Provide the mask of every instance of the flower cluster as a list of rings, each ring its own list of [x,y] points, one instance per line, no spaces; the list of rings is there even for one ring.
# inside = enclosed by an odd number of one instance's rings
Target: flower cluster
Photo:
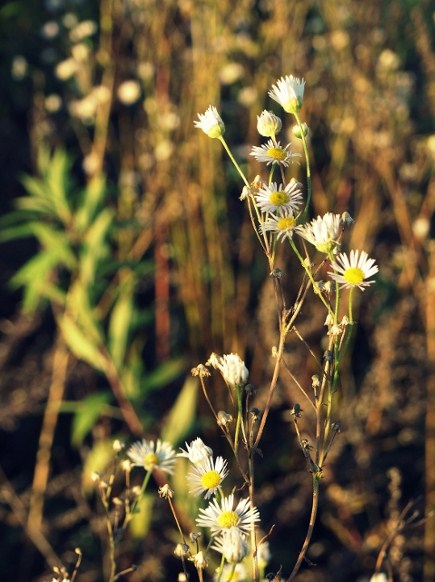
[[[378,273],[378,267],[365,251],[353,250],[349,255],[342,253],[337,257],[340,248],[342,232],[345,226],[352,222],[348,214],[342,215],[329,212],[306,223],[305,217],[308,213],[311,196],[311,178],[307,170],[307,196],[304,204],[303,184],[293,177],[286,182],[283,171],[300,158],[301,154],[293,150],[291,142],[283,146],[276,136],[282,130],[282,120],[272,111],[264,110],[257,118],[257,129],[260,135],[269,139],[264,144],[252,147],[250,154],[259,162],[271,167],[268,182],[263,182],[258,176],[250,187],[246,179],[242,199],[255,206],[258,223],[256,227],[265,242],[264,248],[270,256],[275,242],[292,241],[295,234],[314,246],[317,251],[326,255],[330,262],[331,268],[328,275],[341,287],[350,289],[357,287],[362,291],[374,281],[369,278]],[[302,141],[306,157],[307,169],[309,164],[306,148],[306,138],[309,132],[306,123],[302,123],[299,118],[299,112],[303,104],[305,81],[292,75],[288,75],[278,80],[268,93],[271,98],[282,106],[284,111],[293,115],[297,123],[293,128],[293,135]],[[228,147],[223,138],[225,126],[216,108],[210,105],[205,114],[199,114],[199,120],[194,124],[211,137],[219,137],[228,151]],[[275,171],[279,172],[279,180],[272,180]]]

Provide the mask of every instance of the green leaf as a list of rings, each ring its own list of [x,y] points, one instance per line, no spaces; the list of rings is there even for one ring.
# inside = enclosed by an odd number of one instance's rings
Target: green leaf
[[[173,359],[166,362],[157,367],[155,370],[146,375],[141,385],[143,395],[150,391],[163,387],[179,376],[185,369],[185,364],[184,359]]]
[[[165,420],[161,431],[162,439],[172,443],[178,443],[187,435],[196,419],[196,407],[198,388],[198,383],[196,379],[192,377],[187,377],[183,387],[171,410]]]
[[[80,208],[77,211],[75,215],[75,224],[78,231],[82,232],[87,229],[94,220],[97,210],[101,208],[106,190],[106,183],[103,175],[99,175],[92,178],[92,179],[82,193],[82,200]]]
[[[123,287],[112,311],[110,320],[108,336],[109,342],[109,350],[116,366],[120,369],[124,360],[131,328],[131,322],[133,310],[133,292],[132,285],[129,285],[124,288]]]
[[[56,229],[47,223],[39,222],[33,222],[28,225],[42,246],[59,258],[59,262],[60,262],[71,270],[73,270],[76,264],[76,258],[70,246],[70,242],[65,232]]]
[[[108,391],[107,393],[99,393],[91,394],[86,397],[79,403],[79,407],[73,418],[72,425],[71,441],[74,446],[78,446],[81,445],[84,439],[94,426],[101,415],[101,410],[111,401],[111,395]]]
[[[68,347],[75,356],[89,364],[93,368],[103,372],[105,366],[105,361],[103,356],[100,351],[100,346],[96,343],[94,343],[90,335],[80,328],[74,320],[66,314],[58,318],[58,324]]]
[[[10,281],[10,285],[15,288],[23,287],[24,291],[23,310],[27,313],[31,313],[35,311],[42,299],[50,299],[57,303],[64,304],[65,297],[62,291],[50,281],[53,279],[53,272],[56,268],[58,264],[58,259],[52,253],[41,251],[24,264],[15,274]]]
[[[85,285],[93,284],[96,277],[96,271],[98,263],[103,258],[108,255],[108,248],[105,242],[113,217],[113,212],[109,209],[104,209],[89,229],[84,236],[80,259],[80,277]]]
[[[95,443],[92,449],[87,456],[84,464],[82,476],[82,483],[84,491],[88,493],[95,490],[96,486],[92,479],[92,473],[97,472],[101,474],[105,472],[109,465],[113,462],[115,454],[113,450],[113,444],[111,440],[105,439]]]

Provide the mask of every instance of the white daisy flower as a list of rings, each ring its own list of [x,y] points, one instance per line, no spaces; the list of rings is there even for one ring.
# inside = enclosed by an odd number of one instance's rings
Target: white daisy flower
[[[220,503],[215,499],[210,503],[206,509],[199,509],[199,516],[196,520],[196,524],[200,527],[205,527],[210,528],[212,537],[232,528],[236,528],[245,533],[248,533],[253,523],[257,523],[260,519],[258,509],[254,507],[250,508],[250,502],[248,498],[240,500],[234,510],[234,495],[230,494],[229,496],[223,497]]]
[[[250,155],[255,157],[257,161],[266,163],[266,165],[279,164],[285,167],[288,167],[294,158],[300,157],[299,153],[289,151],[292,144],[288,144],[284,147],[281,146],[280,142],[274,142],[271,138],[267,143],[260,146],[253,146]]]
[[[269,92],[269,96],[281,105],[285,111],[292,114],[298,112],[301,107],[302,107],[304,94],[305,80],[297,78],[292,75],[280,78]]]
[[[151,471],[156,467],[169,474],[173,474],[173,466],[176,454],[169,443],[162,441],[159,438],[156,443],[153,441],[144,440],[132,444],[127,452],[127,454],[134,466],[141,466],[147,471]]]
[[[222,569],[218,567],[214,575],[214,582],[248,582],[248,573],[246,567],[242,564],[237,564],[235,567],[231,564],[225,564]]]
[[[270,215],[264,223],[260,225],[260,232],[273,231],[277,236],[277,240],[284,240],[287,238],[292,238],[294,232],[297,226],[297,221],[291,210],[284,210],[281,215]]]
[[[249,372],[245,364],[238,354],[231,353],[223,355],[222,357],[212,353],[209,359],[206,363],[206,365],[210,365],[215,369],[219,370],[224,380],[230,388],[236,389],[237,387],[244,386],[248,380]]]
[[[246,535],[237,528],[231,528],[227,531],[224,531],[221,536],[216,537],[214,543],[211,547],[222,554],[227,562],[232,564],[241,562],[245,558],[248,553],[248,544]]]
[[[281,130],[282,126],[282,122],[280,118],[276,116],[273,112],[265,110],[257,118],[257,129],[260,135],[267,137],[274,137]]]
[[[216,108],[216,107],[210,105],[204,114],[198,114],[199,121],[194,121],[195,127],[200,129],[210,137],[213,138],[218,138],[223,136],[225,131],[225,126]]]
[[[209,457],[203,462],[201,464],[193,466],[187,477],[187,480],[190,486],[189,491],[196,496],[205,493],[204,498],[209,499],[216,491],[220,486],[222,482],[229,473],[227,461],[220,456],[218,456],[215,461]]]
[[[329,212],[322,217],[320,216],[308,223],[298,228],[298,234],[315,246],[318,251],[327,254],[334,251],[340,245],[339,240],[342,229],[342,221],[340,215]]]
[[[185,445],[187,450],[180,448],[181,452],[177,454],[177,457],[183,457],[187,458],[191,463],[195,465],[203,462],[213,455],[213,452],[211,448],[205,445],[201,438],[198,437],[189,444],[186,441]]]
[[[293,177],[286,186],[280,184],[278,187],[278,184],[274,182],[261,188],[255,196],[255,199],[262,212],[275,212],[290,211],[296,213],[301,204],[303,196],[302,191],[302,184],[295,179]]]
[[[378,272],[379,268],[375,263],[375,260],[368,257],[368,255],[365,251],[351,250],[349,257],[344,253],[341,253],[331,264],[333,271],[328,273],[332,279],[338,282],[342,288],[352,288],[357,287],[362,290],[374,282],[365,280]]]

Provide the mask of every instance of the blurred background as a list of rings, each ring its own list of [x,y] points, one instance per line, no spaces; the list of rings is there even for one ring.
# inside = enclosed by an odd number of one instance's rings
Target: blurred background
[[[358,327],[343,375],[335,416],[343,428],[331,453],[322,484],[319,516],[308,557],[315,567],[303,566],[298,581],[368,581],[382,546],[389,536],[383,568],[401,582],[435,580],[435,520],[430,518],[435,496],[435,259],[433,214],[435,203],[435,27],[433,5],[429,0],[238,0],[47,0],[40,2],[13,0],[0,7],[0,133],[1,224],[0,271],[2,294],[0,305],[0,579],[21,582],[52,579],[51,567],[61,560],[71,573],[76,546],[85,554],[77,581],[103,581],[107,547],[103,513],[89,475],[111,463],[113,439],[166,438],[177,447],[199,435],[219,454],[229,454],[189,370],[211,354],[236,351],[247,361],[259,408],[264,404],[270,373],[270,351],[277,339],[273,287],[244,206],[239,199],[243,184],[218,143],[194,128],[193,121],[213,103],[225,121],[227,141],[251,181],[261,169],[248,152],[259,143],[255,119],[265,107],[282,114],[266,93],[279,77],[292,73],[307,80],[301,119],[309,124],[314,188],[311,215],[348,211],[357,222],[345,236],[345,247],[365,249],[381,268],[376,284],[359,296]],[[309,517],[311,479],[296,441],[289,411],[300,396],[290,378],[283,375],[262,444],[263,457],[257,462],[257,501],[264,531],[271,529],[269,571],[290,573],[304,538]],[[149,497],[145,517],[119,546],[119,568],[138,564],[137,572],[124,578],[133,581],[176,580],[180,564],[173,556],[176,533],[166,504],[154,495]],[[314,365],[304,343],[290,335],[286,363],[304,386],[310,386]],[[297,330],[316,353],[321,355],[324,315],[308,301]],[[280,257],[289,304],[299,288],[289,252]],[[227,389],[217,381],[211,390],[216,408],[229,408]],[[179,504],[189,513],[190,501],[181,475],[174,475]],[[286,117],[281,141],[291,139],[290,120]],[[308,439],[312,434],[309,416],[300,421]],[[291,170],[304,182],[304,166]]]

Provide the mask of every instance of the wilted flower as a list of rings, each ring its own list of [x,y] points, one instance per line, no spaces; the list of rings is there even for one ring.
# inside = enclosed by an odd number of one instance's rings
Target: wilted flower
[[[328,254],[334,251],[339,245],[339,240],[342,229],[341,215],[328,212],[323,217],[319,216],[309,223],[299,227],[298,230],[298,234],[316,247],[316,249],[323,253]]]
[[[365,287],[370,285],[375,281],[365,281],[370,277],[378,272],[379,268],[375,263],[375,259],[370,259],[365,251],[351,250],[349,257],[344,253],[340,254],[331,264],[333,271],[328,273],[332,279],[338,282],[341,287],[348,288],[357,287],[363,291]]]
[[[214,543],[211,547],[222,554],[227,562],[232,564],[241,562],[245,558],[248,553],[248,542],[245,534],[235,527],[223,532],[222,535],[216,538]]]
[[[185,445],[187,450],[185,451],[181,448],[179,449],[183,452],[177,454],[177,457],[183,457],[188,458],[190,462],[196,465],[205,461],[214,454],[211,448],[205,445],[201,438],[198,437],[189,444],[186,441]]]
[[[281,78],[272,88],[269,92],[269,96],[280,104],[286,112],[294,114],[297,113],[302,106],[303,100],[305,81],[302,79],[297,78],[292,75],[290,75]]]
[[[133,465],[142,467],[147,471],[151,471],[157,467],[168,474],[172,474],[174,461],[176,455],[170,444],[159,439],[158,438],[157,442],[144,440],[132,444],[127,453]]]
[[[213,138],[218,138],[222,137],[225,131],[225,126],[216,108],[216,107],[210,105],[204,114],[198,114],[199,121],[194,121],[195,127],[200,129],[210,137]]]
[[[276,116],[273,112],[265,110],[257,118],[257,129],[260,135],[267,137],[274,137],[280,131],[282,126],[282,122],[280,118]]]
[[[234,389],[238,387],[243,386],[246,384],[248,378],[249,372],[242,359],[238,355],[233,353],[224,355],[221,357],[213,353],[206,364],[211,366],[221,372],[223,378],[229,387]]]

